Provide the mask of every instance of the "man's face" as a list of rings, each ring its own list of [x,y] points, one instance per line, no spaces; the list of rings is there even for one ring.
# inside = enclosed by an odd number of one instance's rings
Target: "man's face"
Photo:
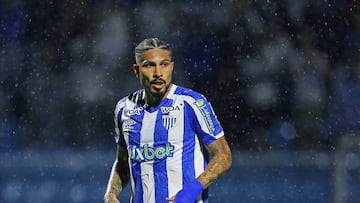
[[[152,97],[155,99],[163,99],[167,92],[170,86],[172,79],[172,75],[174,63],[171,60],[170,52],[165,50],[159,49],[151,49],[144,52],[142,60],[140,64],[134,66],[134,71],[137,72],[141,83],[145,90],[148,96]]]

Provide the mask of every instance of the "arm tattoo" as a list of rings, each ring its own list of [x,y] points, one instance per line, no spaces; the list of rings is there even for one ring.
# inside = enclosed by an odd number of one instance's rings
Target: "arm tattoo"
[[[212,143],[208,145],[208,149],[212,156],[213,156],[205,170],[199,177],[198,180],[203,184],[204,188],[206,188],[214,182],[224,173],[229,169],[232,163],[232,158],[230,149],[226,141],[225,137],[222,137]]]
[[[119,146],[117,153],[117,158],[114,163],[111,172],[107,188],[106,193],[111,193],[117,195],[120,193],[127,184],[129,182],[130,174],[128,166],[127,157],[127,152],[125,148],[120,148]]]
[[[123,188],[122,187],[122,182],[119,174],[117,170],[118,161],[116,160],[113,165],[109,181],[107,191],[107,193],[112,193],[116,195],[117,195],[121,192]]]

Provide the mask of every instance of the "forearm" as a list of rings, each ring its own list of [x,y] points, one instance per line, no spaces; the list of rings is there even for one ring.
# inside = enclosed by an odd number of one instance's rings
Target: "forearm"
[[[114,194],[116,197],[123,189],[123,183],[117,170],[118,166],[118,162],[116,159],[112,167],[112,169],[110,175],[109,181],[108,182],[106,191],[105,195],[112,194]]]
[[[219,142],[215,144],[211,144],[208,146],[210,153],[214,155],[213,156],[206,168],[204,172],[198,177],[198,179],[206,189],[208,187],[213,183],[225,172],[229,169],[232,163],[232,158],[230,149],[224,137],[217,141]]]
[[[207,146],[209,151],[213,157],[212,158],[206,168],[204,172],[200,174],[198,178],[187,185],[174,196],[167,198],[167,201],[182,202],[194,202],[199,195],[201,194],[202,190],[210,186],[214,182],[225,172],[229,169],[232,163],[232,158],[230,149],[226,141],[225,137],[222,137]]]
[[[118,147],[117,152],[116,159],[112,167],[109,180],[107,186],[105,197],[111,195],[117,196],[123,189],[127,184],[129,181],[130,177],[129,166],[127,161],[127,157],[128,157],[126,148]]]

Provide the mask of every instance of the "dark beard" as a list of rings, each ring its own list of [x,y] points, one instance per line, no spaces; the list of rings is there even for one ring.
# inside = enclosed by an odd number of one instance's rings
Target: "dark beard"
[[[156,98],[158,99],[162,99],[165,95],[167,92],[169,88],[169,86],[165,86],[165,89],[162,93],[161,91],[155,92],[151,92],[151,95]]]
[[[165,89],[163,92],[159,91],[155,92],[147,91],[146,89],[147,94],[152,96],[152,99],[151,100],[147,100],[148,104],[150,104],[150,106],[154,106],[159,104],[162,100],[168,91],[170,86],[171,85],[167,85],[166,84]]]

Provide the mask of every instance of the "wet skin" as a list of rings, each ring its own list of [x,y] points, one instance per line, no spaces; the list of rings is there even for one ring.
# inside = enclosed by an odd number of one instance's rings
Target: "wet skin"
[[[144,52],[142,61],[138,64],[133,64],[133,70],[139,79],[141,84],[145,90],[146,94],[146,99],[147,103],[150,107],[158,105],[167,95],[171,85],[174,63],[171,59],[171,55],[169,51],[164,50],[160,49],[151,49]]]

